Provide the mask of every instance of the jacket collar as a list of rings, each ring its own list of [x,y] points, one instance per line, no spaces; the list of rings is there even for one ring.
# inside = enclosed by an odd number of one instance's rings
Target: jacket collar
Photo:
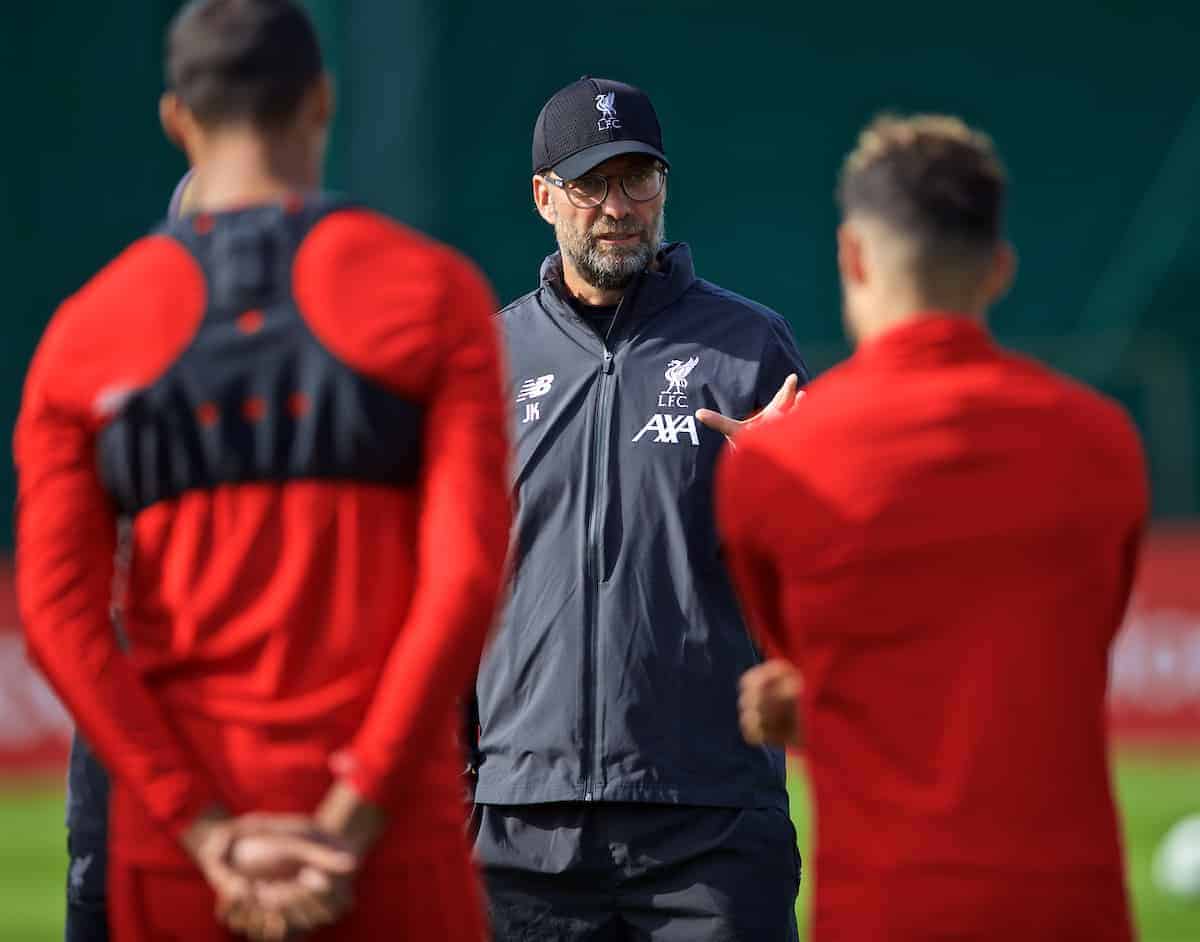
[[[685,242],[666,243],[656,257],[656,265],[636,275],[627,288],[623,296],[615,329],[621,331],[634,322],[654,314],[678,300],[696,280],[690,248]],[[552,300],[555,313],[565,314],[575,320],[580,320],[566,299],[567,291],[563,278],[561,254],[556,251],[543,261],[540,270],[540,283],[544,296]]]
[[[951,362],[973,359],[994,351],[996,347],[984,324],[970,316],[946,311],[922,311],[861,345],[853,356],[855,362],[874,366],[891,364],[900,366]]]

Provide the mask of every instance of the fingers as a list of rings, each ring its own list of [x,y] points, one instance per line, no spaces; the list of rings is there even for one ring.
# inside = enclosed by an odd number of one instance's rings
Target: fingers
[[[297,879],[305,888],[322,897],[327,901],[336,918],[347,911],[353,904],[352,881],[347,878],[335,878],[321,871],[306,867],[300,871]]]
[[[744,674],[740,682],[739,703],[739,723],[746,741],[755,745],[767,743],[782,745],[793,745],[799,742],[798,704],[802,686],[799,672],[787,661],[773,660],[757,666]]]
[[[248,898],[251,893],[251,884],[243,875],[227,865],[221,864],[211,866],[208,872],[208,880],[219,898],[235,901]]]
[[[299,866],[308,866],[336,875],[348,875],[356,869],[357,861],[354,855],[345,850],[307,837],[287,835],[278,835],[270,838],[274,843],[273,853],[289,859]]]
[[[218,918],[227,928],[258,942],[276,942],[335,923],[348,908],[348,897],[335,893],[315,894],[298,882],[272,881],[256,884],[252,898],[218,910]]]
[[[761,745],[765,742],[760,713],[754,709],[740,708],[739,713],[739,724],[744,740],[751,745]]]
[[[761,704],[764,681],[764,668],[768,667],[764,664],[755,667],[743,674],[739,684],[739,724],[744,738],[750,745],[761,745],[765,742],[764,718]]]
[[[288,851],[287,847],[281,847],[278,835],[251,835],[238,838],[234,843],[230,852],[230,864],[240,873],[253,880],[286,879],[294,876],[301,865]]]
[[[287,921],[282,913],[266,908],[259,903],[247,909],[245,927],[242,932],[255,942],[280,942],[287,937],[288,931]]]
[[[206,879],[216,894],[218,901],[218,908],[234,906],[248,899],[251,895],[252,886],[249,879],[232,866],[229,858],[232,846],[233,834],[232,827],[213,832],[210,839],[206,840],[200,854],[197,859]]]
[[[343,877],[335,877],[314,868],[304,867],[293,882],[277,887],[264,887],[263,900],[273,899],[264,894],[269,889],[274,891],[274,900],[291,925],[299,928],[312,929],[334,922],[344,914],[351,904],[350,881]]]
[[[237,835],[229,849],[228,856],[233,868],[245,876],[255,879],[291,879],[302,866],[310,866],[336,874],[348,874],[357,867],[357,859],[334,838],[318,829],[310,817],[295,815],[279,815],[259,813],[246,815],[236,820],[233,827]]]
[[[311,868],[303,868],[294,880],[272,880],[255,882],[253,900],[238,905],[224,915],[223,920],[228,927],[245,935],[256,942],[278,942],[335,923],[348,909],[351,903],[349,880],[343,877],[336,878]]]
[[[258,813],[243,816],[231,825],[232,841],[227,843],[225,853],[209,867],[209,878],[218,893],[218,918],[231,929],[257,942],[277,942],[337,921],[350,905],[349,878],[357,866],[357,858],[306,816]]]
[[[289,918],[289,922],[301,928],[312,929],[334,922],[348,909],[348,894],[338,892],[338,885],[345,883],[348,887],[348,881],[331,879],[329,875],[312,868],[303,868],[297,878],[297,885],[305,894],[296,901],[296,919]]]
[[[701,408],[695,412],[696,419],[702,424],[730,438],[736,435],[742,423],[707,408]]]
[[[234,843],[230,853],[231,864],[239,872],[254,879],[287,879],[293,877],[302,866],[310,866],[335,874],[350,874],[358,863],[354,855],[343,849],[308,835],[268,834],[249,834],[238,838]]]
[[[306,930],[324,924],[323,914],[328,910],[330,920],[333,913],[312,894],[296,881],[270,881],[256,885],[256,899],[262,910],[274,916],[269,928],[274,933],[281,924],[285,932],[289,927]]]
[[[797,376],[794,372],[787,377],[766,408],[766,411],[779,411],[784,409],[794,402],[799,381]]]
[[[284,919],[281,915],[266,912],[258,897],[257,884],[251,884],[249,891],[243,896],[236,898],[218,898],[217,913],[218,921],[231,930],[257,942],[275,937],[278,933],[280,922]]]
[[[805,396],[805,391],[799,388],[799,377],[794,373],[788,376],[766,407],[750,418],[743,421],[734,420],[713,410],[702,408],[695,412],[696,419],[702,424],[724,435],[732,444],[737,434],[747,428],[788,412]]]

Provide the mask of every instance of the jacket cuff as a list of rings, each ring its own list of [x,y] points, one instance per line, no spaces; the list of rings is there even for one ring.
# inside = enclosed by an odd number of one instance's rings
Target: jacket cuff
[[[182,845],[182,837],[201,814],[210,814],[216,809],[224,810],[226,805],[219,795],[202,788],[198,788],[190,776],[180,774],[177,782],[169,780],[157,782],[152,792],[153,800],[147,805],[152,817],[158,819],[174,840]]]
[[[385,791],[385,776],[378,770],[372,770],[350,749],[335,752],[329,759],[329,767],[334,777],[344,782],[354,789],[360,797],[374,805],[380,806],[384,804],[382,796]]]

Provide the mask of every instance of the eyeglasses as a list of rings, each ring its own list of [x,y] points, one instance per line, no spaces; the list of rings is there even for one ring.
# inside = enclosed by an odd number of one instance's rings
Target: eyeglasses
[[[562,189],[571,203],[578,208],[594,208],[601,205],[608,196],[610,179],[619,179],[622,191],[631,201],[644,202],[652,200],[660,194],[665,184],[667,169],[658,163],[649,167],[641,168],[613,178],[599,174],[589,174],[567,181],[550,176],[548,172],[542,174],[543,180]]]

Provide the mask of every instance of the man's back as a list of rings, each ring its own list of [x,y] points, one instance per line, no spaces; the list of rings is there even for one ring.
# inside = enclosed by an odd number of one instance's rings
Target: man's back
[[[806,747],[818,805],[817,933],[854,926],[899,938],[933,923],[954,937],[982,926],[1032,934],[1054,924],[1061,938],[1127,938],[1128,932],[1118,838],[1106,754],[1104,707],[1108,648],[1126,605],[1147,498],[1141,452],[1132,426],[1119,410],[1093,393],[994,347],[981,328],[961,318],[931,318],[892,330],[812,386],[808,401],[771,436],[747,437],[745,459],[730,487],[742,509],[725,504],[726,531],[751,548],[735,561],[752,610],[775,603],[790,636],[770,639],[797,663],[804,678]],[[751,571],[753,547],[770,547],[774,569],[767,574]],[[1074,934],[1083,901],[1090,899],[1090,935]]]
[[[40,633],[69,619],[83,596],[62,591],[67,584],[107,597],[114,511],[132,520],[122,620],[136,685],[112,671],[72,708],[123,785],[114,799],[113,854],[157,865],[183,859],[168,831],[203,799],[237,810],[312,811],[333,780],[329,756],[348,748],[352,781],[387,807],[419,791],[425,823],[456,834],[461,825],[452,701],[420,718],[420,737],[402,731],[422,713],[415,675],[453,661],[464,680],[472,671],[492,612],[507,536],[506,451],[490,293],[469,262],[376,214],[319,201],[195,216],[135,245],[61,309],[33,366],[16,447],[22,470],[22,596],[34,654],[47,661]],[[96,637],[51,669],[73,673],[72,691],[82,691],[110,641]],[[146,711],[142,688],[169,719],[173,741],[159,741],[154,722],[130,735],[113,718]],[[68,525],[82,531],[70,559],[57,553]],[[409,670],[412,683],[396,684],[397,670]]]

